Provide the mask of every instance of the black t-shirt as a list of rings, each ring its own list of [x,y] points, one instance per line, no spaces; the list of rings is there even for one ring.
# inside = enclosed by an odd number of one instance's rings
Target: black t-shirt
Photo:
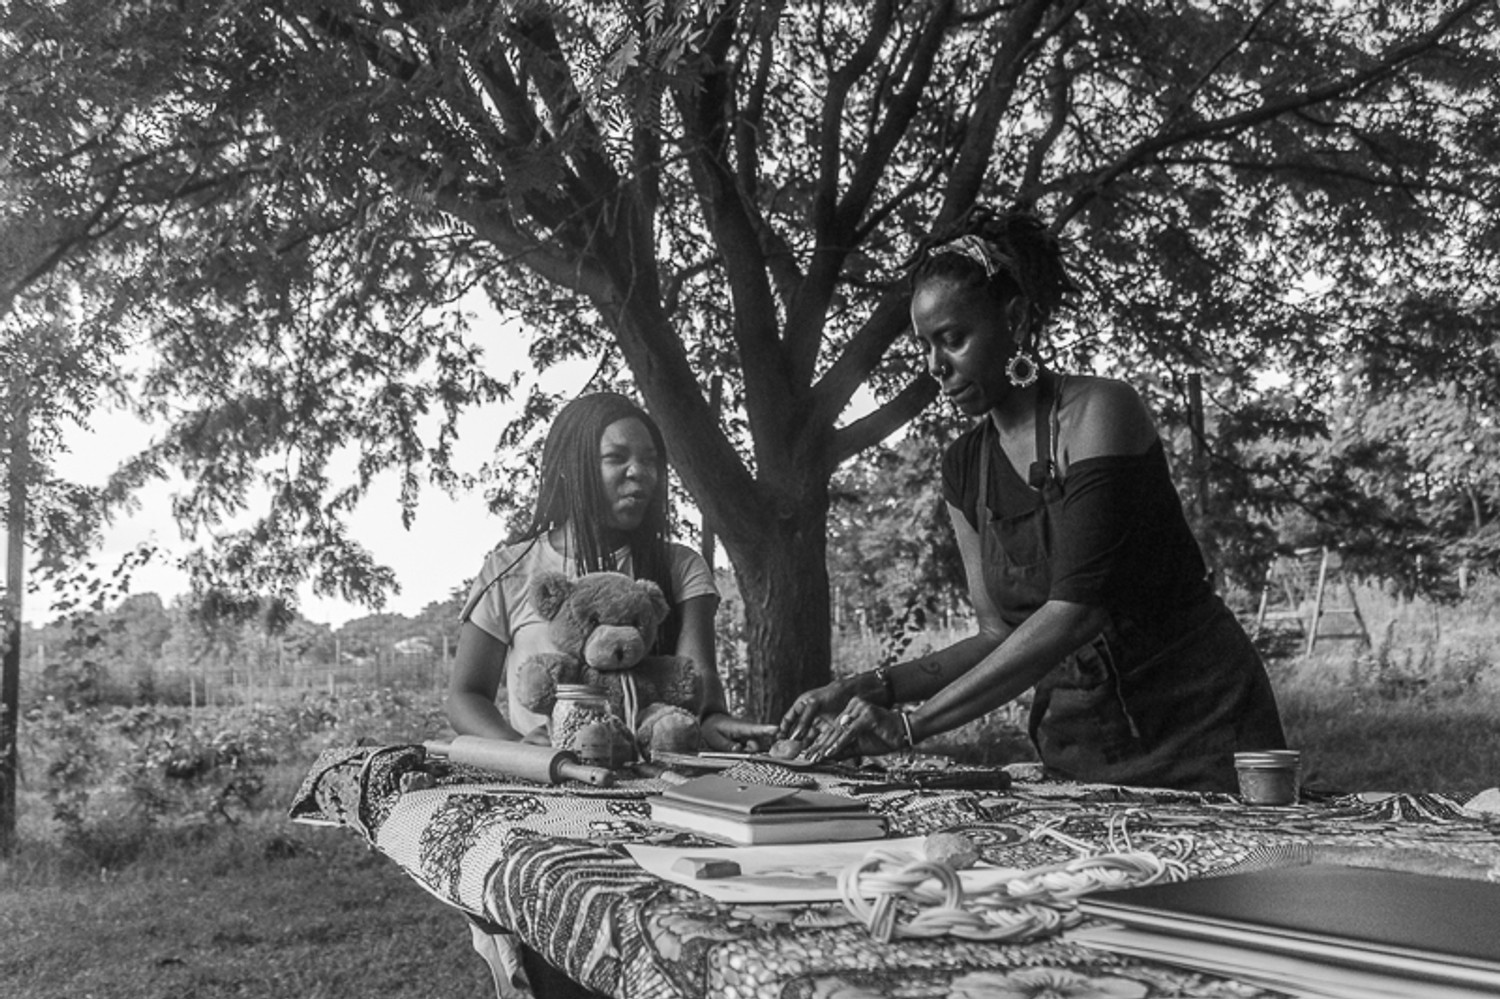
[[[1140,455],[1095,457],[1074,462],[1067,468],[1059,519],[1053,523],[1049,598],[1126,612],[1143,619],[1166,617],[1212,595],[1201,551],[1185,519],[1181,501],[1170,476],[1163,447],[1159,439]],[[981,448],[986,439],[983,420],[948,447],[943,460],[943,495],[977,531],[981,525],[976,512]],[[1013,517],[1035,509],[1042,501],[1040,492],[1027,486],[990,437],[988,504],[996,517]]]

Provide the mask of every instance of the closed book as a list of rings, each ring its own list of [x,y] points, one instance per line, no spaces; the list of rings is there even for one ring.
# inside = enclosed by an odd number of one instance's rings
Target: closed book
[[[1370,970],[1393,976],[1500,991],[1500,883],[1369,868],[1314,864],[1097,893],[1080,900],[1079,907],[1085,913],[1156,933],[1231,944],[1249,951],[1291,955],[1338,966]]]
[[[730,780],[717,775],[707,775],[671,787],[649,803],[652,820],[731,842],[749,845],[799,842],[840,841],[882,838],[886,832],[886,819],[871,812],[866,802],[839,795],[813,790],[778,787]]]

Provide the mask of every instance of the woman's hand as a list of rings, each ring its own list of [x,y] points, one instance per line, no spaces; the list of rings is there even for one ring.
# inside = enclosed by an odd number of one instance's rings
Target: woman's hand
[[[807,691],[798,697],[784,715],[777,730],[778,738],[806,741],[810,735],[820,735],[815,726],[820,717],[833,715],[841,711],[851,700],[851,692],[843,682],[836,680],[824,686]]]
[[[708,714],[701,722],[701,732],[705,745],[711,750],[725,752],[762,752],[768,749],[777,736],[776,725],[753,722],[722,712]]]
[[[880,708],[856,696],[849,700],[839,715],[823,728],[811,745],[804,751],[803,756],[815,763],[859,755],[878,755],[909,748],[906,741],[906,727],[897,711]]]

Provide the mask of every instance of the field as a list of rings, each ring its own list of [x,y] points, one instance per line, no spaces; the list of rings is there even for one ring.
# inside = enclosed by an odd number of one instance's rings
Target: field
[[[425,894],[348,830],[301,827],[284,819],[285,807],[312,758],[324,746],[420,740],[442,727],[434,693],[379,690],[334,697],[319,693],[281,706],[204,709],[104,708],[72,713],[54,704],[35,706],[23,723],[22,845],[15,856],[0,863],[0,995],[29,999],[156,999],[160,997],[448,997],[493,995],[488,973],[470,948],[462,917]],[[1290,740],[1304,752],[1310,784],[1330,789],[1439,790],[1462,800],[1500,782],[1500,587],[1491,582],[1455,606],[1400,600],[1370,586],[1355,591],[1374,644],[1326,639],[1305,659],[1293,634],[1264,636]],[[972,758],[1023,760],[1030,750],[1004,711],[955,734],[947,743]],[[839,645],[839,663],[851,669],[870,662],[876,642],[853,635]]]

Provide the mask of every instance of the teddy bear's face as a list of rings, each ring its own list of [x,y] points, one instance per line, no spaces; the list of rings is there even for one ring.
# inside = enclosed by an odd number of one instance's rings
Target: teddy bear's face
[[[572,581],[560,574],[549,573],[538,576],[532,587],[539,611],[550,620],[549,633],[558,650],[576,655],[597,671],[627,670],[641,661],[654,643],[658,627],[670,609],[658,585],[648,580],[634,580],[620,573],[594,572]]]

